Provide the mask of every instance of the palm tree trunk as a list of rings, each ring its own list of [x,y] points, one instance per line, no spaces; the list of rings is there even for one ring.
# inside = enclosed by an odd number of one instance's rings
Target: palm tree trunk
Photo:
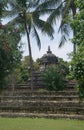
[[[31,90],[33,90],[33,65],[32,54],[31,49],[30,38],[27,26],[26,21],[25,22],[25,28],[27,36],[28,46],[29,55],[30,63],[30,70],[31,82]]]

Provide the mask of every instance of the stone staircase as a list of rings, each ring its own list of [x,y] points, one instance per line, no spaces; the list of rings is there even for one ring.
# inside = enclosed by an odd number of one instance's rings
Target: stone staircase
[[[51,91],[53,92],[47,91],[32,91],[32,92],[29,90],[16,90],[14,91],[4,91],[0,96],[0,117],[38,117],[55,118],[62,118],[79,119],[84,120],[84,100],[82,101],[80,101],[78,96],[78,92],[74,90],[66,90],[57,92]]]

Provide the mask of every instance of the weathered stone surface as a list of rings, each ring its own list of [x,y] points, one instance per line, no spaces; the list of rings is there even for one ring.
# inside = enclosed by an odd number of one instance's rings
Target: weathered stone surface
[[[46,91],[42,92],[34,91],[28,91],[28,93],[25,89],[25,91],[13,91],[15,92],[7,91],[3,92],[1,96],[0,97],[0,116],[3,117],[38,117],[55,118],[62,118],[79,119],[84,119],[84,101],[80,101],[78,96],[78,92],[76,91],[68,91],[52,92]]]

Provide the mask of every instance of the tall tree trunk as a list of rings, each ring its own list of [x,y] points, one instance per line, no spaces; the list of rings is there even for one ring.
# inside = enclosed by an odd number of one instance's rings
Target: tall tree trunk
[[[30,38],[27,26],[26,21],[25,22],[25,28],[27,36],[28,46],[29,55],[30,63],[30,70],[31,82],[31,90],[33,90],[33,65],[32,54],[31,49]]]

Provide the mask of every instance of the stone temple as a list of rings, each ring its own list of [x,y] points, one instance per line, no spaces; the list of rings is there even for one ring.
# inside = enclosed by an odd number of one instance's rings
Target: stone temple
[[[48,50],[46,54],[43,55],[40,59],[40,69],[42,69],[46,68],[46,66],[54,65],[58,64],[58,57],[55,57],[57,56],[53,54],[50,48],[50,46],[48,46]]]
[[[44,82],[43,84],[42,80],[40,76],[42,70],[43,71],[46,67],[51,66],[58,64],[58,57],[55,56],[52,52],[50,48],[50,46],[48,46],[48,51],[45,53],[47,54],[45,54],[39,59],[40,65],[40,66],[39,70],[35,71],[33,71],[33,82],[34,88],[39,88],[40,86],[40,88],[44,86]],[[28,81],[29,85],[31,81],[31,76]]]

